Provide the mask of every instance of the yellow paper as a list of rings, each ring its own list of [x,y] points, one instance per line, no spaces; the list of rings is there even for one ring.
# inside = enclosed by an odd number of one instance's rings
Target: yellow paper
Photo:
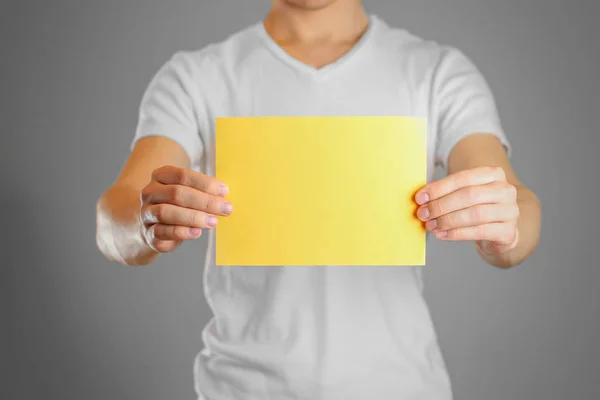
[[[416,217],[415,192],[426,183],[426,118],[405,117],[240,117],[236,118],[216,118],[216,177],[230,185],[229,198],[235,210],[229,217],[220,217],[216,231],[216,264],[244,266],[341,265],[425,265],[426,232],[423,225]]]

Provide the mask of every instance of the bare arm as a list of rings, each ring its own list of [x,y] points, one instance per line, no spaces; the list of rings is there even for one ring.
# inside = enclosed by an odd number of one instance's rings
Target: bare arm
[[[215,217],[229,215],[232,211],[232,206],[224,197],[228,191],[227,186],[216,179],[189,169],[190,161],[184,149],[173,140],[162,137],[147,137],[139,140],[118,178],[111,188],[104,193],[97,203],[97,244],[100,250],[108,259],[130,265],[142,265],[150,263],[161,253],[175,250],[182,241],[195,239],[201,235],[203,229],[209,229],[215,226],[219,220]]]
[[[456,145],[450,155],[449,162],[449,170],[450,174],[482,166],[498,166],[504,171],[507,182],[515,187],[517,191],[516,201],[519,209],[519,213],[517,221],[517,235],[514,248],[498,252],[479,243],[477,247],[479,253],[488,263],[502,267],[514,266],[520,263],[533,253],[538,244],[541,226],[541,205],[536,195],[529,189],[521,183],[512,167],[504,149],[500,142],[495,136],[479,134],[468,136]]]
[[[417,215],[426,223],[426,227],[440,239],[454,241],[470,240],[474,242],[479,253],[485,261],[493,265],[504,268],[515,266],[520,263],[533,253],[538,244],[541,222],[541,205],[535,194],[519,181],[498,138],[489,134],[472,134],[461,140],[451,152],[448,163],[449,175],[445,178],[427,185],[417,193],[416,198],[420,206]]]
[[[102,195],[97,204],[97,244],[100,250],[108,259],[126,264],[135,265],[147,264],[154,260],[159,253],[150,247],[145,241],[142,234],[142,226],[140,217],[141,191],[150,181],[152,172],[163,165],[171,165],[183,168],[188,168],[190,163],[185,151],[176,143],[169,139],[161,137],[146,137],[137,142],[119,177],[113,185]]]

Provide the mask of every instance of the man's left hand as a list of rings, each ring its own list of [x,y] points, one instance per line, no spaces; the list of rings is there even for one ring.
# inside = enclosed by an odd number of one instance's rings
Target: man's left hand
[[[519,238],[517,223],[519,212],[517,201],[517,187],[507,182],[503,168],[498,167],[478,167],[451,174],[440,180],[426,185],[416,193],[415,199],[418,205],[417,217],[424,222],[427,229],[435,234],[438,239],[454,241],[475,241],[479,250],[489,255],[502,253],[512,249],[517,245]]]

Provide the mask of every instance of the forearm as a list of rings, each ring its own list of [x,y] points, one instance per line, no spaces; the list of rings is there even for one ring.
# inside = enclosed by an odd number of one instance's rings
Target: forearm
[[[493,265],[503,268],[508,268],[518,265],[531,255],[535,250],[538,244],[541,226],[541,205],[535,194],[529,189],[522,185],[517,185],[517,203],[519,207],[519,216],[517,224],[518,236],[516,246],[512,249],[499,254],[494,253],[488,254],[477,245],[478,252],[484,260]]]
[[[98,249],[110,260],[119,262],[128,265],[143,265],[148,264],[156,258],[158,253],[149,247],[143,239],[139,215],[140,209],[140,192],[132,187],[121,185],[111,187],[100,199],[97,204],[97,231],[96,236]]]

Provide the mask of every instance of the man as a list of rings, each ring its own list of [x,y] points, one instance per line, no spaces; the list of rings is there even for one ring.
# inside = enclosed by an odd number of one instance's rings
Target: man
[[[466,56],[456,49],[417,37],[404,30],[392,28],[378,16],[366,14],[360,0],[275,0],[266,19],[218,43],[196,51],[176,53],[153,78],[143,98],[132,153],[116,183],[99,199],[97,240],[100,249],[109,259],[132,265],[149,264],[161,253],[174,251],[183,241],[198,238],[204,230],[210,237],[204,276],[204,292],[215,316],[203,330],[204,349],[197,355],[194,372],[198,399],[297,399],[350,400],[451,399],[451,386],[422,291],[420,267],[216,267],[213,261],[214,227],[219,219],[236,211],[226,199],[228,185],[214,178],[215,117],[224,116],[395,115],[428,117],[428,184],[417,192],[418,216],[439,240],[472,242],[484,261],[504,269],[519,264],[535,250],[540,228],[540,205],[535,195],[519,182],[507,158],[511,147],[502,129],[492,95],[483,77]],[[435,164],[445,169],[449,176],[439,181],[431,182]],[[377,197],[377,190],[365,183],[365,193]]]

